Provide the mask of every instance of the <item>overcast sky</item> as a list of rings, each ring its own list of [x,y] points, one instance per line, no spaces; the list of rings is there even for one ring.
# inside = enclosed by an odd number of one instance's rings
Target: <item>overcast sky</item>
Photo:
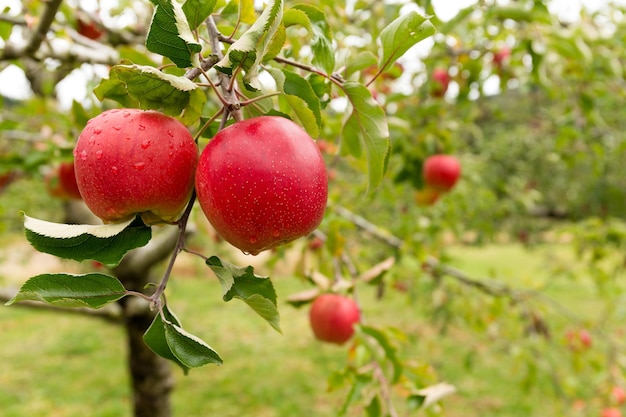
[[[0,71],[0,91],[2,94],[13,98],[20,99],[28,97],[30,90],[27,82],[22,72],[16,67],[11,65]],[[549,6],[552,11],[558,13],[561,19],[571,21],[576,19],[580,12],[582,6],[595,10],[607,4],[609,0],[551,0]],[[476,0],[433,0],[433,5],[438,16],[443,20],[447,20],[453,17],[457,13],[459,9],[466,7],[476,2]],[[70,104],[75,95],[80,100],[86,93],[84,86],[74,81],[70,80],[65,82],[71,83],[72,87],[62,89],[71,93],[66,97],[62,97],[63,105]],[[4,10],[7,6],[19,7],[20,0],[0,0],[0,10]],[[626,5],[626,0],[613,0],[616,4]],[[83,0],[87,3],[96,3],[92,0]],[[87,76],[92,74],[84,74],[83,77]]]

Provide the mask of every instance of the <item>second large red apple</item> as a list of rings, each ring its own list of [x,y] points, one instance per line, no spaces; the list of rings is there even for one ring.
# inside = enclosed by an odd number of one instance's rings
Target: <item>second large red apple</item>
[[[196,189],[199,202],[206,216],[218,233],[227,241],[244,252],[255,254],[293,240],[309,233],[317,227],[323,218],[328,194],[328,183],[326,169],[322,156],[314,141],[300,126],[288,119],[275,116],[262,116],[238,122],[221,131],[210,141],[201,154],[196,175]]]

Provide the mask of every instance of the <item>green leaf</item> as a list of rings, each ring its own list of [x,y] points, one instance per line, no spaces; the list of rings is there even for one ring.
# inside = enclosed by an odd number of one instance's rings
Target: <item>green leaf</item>
[[[189,372],[189,367],[182,363],[171,350],[167,342],[165,334],[165,325],[161,315],[157,314],[150,326],[144,334],[143,339],[147,346],[156,354],[164,358],[172,361],[182,368],[185,374]],[[182,327],[178,319],[169,309],[166,304],[163,308],[163,315],[169,323]]]
[[[308,20],[308,24],[304,26],[312,32],[311,46],[313,53],[312,63],[320,67],[329,74],[333,72],[335,65],[335,57],[332,45],[332,33],[324,12],[313,6],[305,4],[300,4],[293,7],[292,10],[302,11]],[[302,16],[298,19],[302,22]]]
[[[380,37],[383,53],[380,59],[379,66],[382,70],[387,67],[403,55],[410,48],[422,40],[434,35],[435,29],[431,22],[426,18],[414,11],[400,16],[382,30]]]
[[[117,266],[123,257],[129,250],[146,245],[151,238],[151,229],[141,222],[139,218],[120,223],[101,225],[69,225],[49,222],[32,218],[25,215],[24,225],[26,238],[36,250],[63,258],[81,261],[89,259],[97,261],[111,268]]]
[[[182,329],[179,325],[169,322],[164,322],[165,338],[168,346],[175,357],[185,366],[191,368],[199,367],[210,363],[220,365],[224,362],[216,351],[214,351],[210,346],[200,339]]]
[[[254,271],[252,266],[241,268],[226,262],[215,256],[212,256],[205,262],[217,276],[222,286],[223,296],[224,301],[229,301],[234,298],[238,298],[242,300],[258,314],[262,317],[276,330],[281,332],[279,321],[279,314],[277,306],[277,296],[271,280],[267,277],[263,277],[254,275]]]
[[[276,82],[278,90],[284,92],[282,96],[287,102],[298,118],[309,135],[315,138],[319,136],[322,121],[321,114],[321,106],[319,98],[308,81],[297,74],[286,70],[281,70],[268,67],[267,71],[272,75]]]
[[[194,30],[204,22],[210,14],[215,10],[216,0],[186,0],[182,6],[182,9],[185,15],[190,28],[190,29]]]
[[[175,0],[150,0],[155,6],[154,13],[146,41],[146,46],[150,51],[164,56],[168,58],[180,68],[195,67],[199,67],[199,59],[197,54],[201,51],[202,46],[194,40],[186,15],[181,5]]]
[[[239,20],[244,23],[249,24],[253,24],[256,19],[256,16],[254,8],[254,0],[239,0]]]
[[[243,81],[246,88],[257,92],[261,87],[258,81],[259,66],[262,62],[264,57],[270,46],[275,33],[280,25],[282,18],[283,3],[282,0],[272,0],[264,10],[262,14],[246,32],[236,41],[230,47],[222,60],[217,63],[215,69],[232,76],[237,68],[241,68],[244,72]]]
[[[382,411],[382,407],[379,396],[375,394],[367,406],[365,408],[365,412],[366,410],[367,417],[379,417],[383,416]]]
[[[96,273],[81,275],[58,273],[60,274],[45,274],[34,276],[24,283],[15,297],[5,304],[10,305],[16,302],[28,300],[45,302],[50,304],[65,307],[86,307],[96,309],[120,299],[126,295],[126,290],[119,280],[107,275]]]
[[[176,116],[186,109],[190,102],[194,104],[193,115],[199,117],[198,113],[204,104],[206,97],[195,83],[184,77],[164,73],[153,67],[130,64],[120,64],[112,67],[110,71],[109,79],[102,80],[100,84],[94,91],[99,99],[109,98],[124,104],[129,103],[138,108],[160,110],[169,115]]]
[[[394,384],[399,381],[402,374],[402,370],[403,368],[397,356],[397,350],[389,341],[386,335],[381,331],[372,327],[361,325],[359,327],[361,332],[375,339],[378,344],[384,351],[386,359],[392,364],[393,374],[390,382]],[[375,354],[377,353],[373,352],[371,353]]]
[[[129,94],[126,83],[119,78],[116,70],[112,67],[109,73],[109,77],[101,80],[98,86],[95,87],[93,91],[97,98],[101,101],[108,99],[118,102],[125,108],[137,108],[140,106],[138,100],[131,96]]]
[[[370,51],[361,51],[358,55],[352,58],[349,62],[346,68],[346,76],[370,67],[374,66],[378,64],[376,55],[375,55]]]
[[[379,185],[387,168],[390,147],[389,132],[385,113],[381,106],[373,99],[370,91],[360,83],[354,82],[345,82],[342,87],[347,96],[352,108],[344,125],[343,132],[342,147],[346,147],[349,153],[356,157],[361,157],[361,142],[363,142],[367,153],[368,173],[368,189],[374,189]]]

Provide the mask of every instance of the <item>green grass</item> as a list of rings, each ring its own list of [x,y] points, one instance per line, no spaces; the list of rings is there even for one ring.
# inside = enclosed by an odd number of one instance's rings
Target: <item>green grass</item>
[[[335,416],[346,392],[327,392],[326,378],[345,363],[346,348],[320,344],[313,339],[307,321],[307,310],[293,308],[280,301],[282,334],[279,334],[240,301],[222,303],[220,286],[198,260],[198,268],[187,268],[174,277],[168,290],[168,300],[187,330],[207,341],[224,359],[224,366],[207,366],[193,370],[185,377],[179,369],[174,369],[177,382],[172,398],[174,415],[236,417]],[[446,415],[453,417],[530,417],[568,415],[569,394],[562,394],[563,401],[557,401],[550,368],[564,362],[563,372],[569,371],[567,352],[559,348],[561,334],[570,323],[558,314],[551,341],[536,337],[524,338],[516,319],[506,316],[520,314],[504,302],[491,299],[470,288],[456,288],[458,296],[444,305],[449,309],[444,323],[433,305],[435,294],[430,279],[418,279],[413,297],[391,290],[383,301],[377,302],[373,288],[362,290],[359,295],[371,326],[396,326],[405,331],[409,342],[401,346],[400,355],[421,363],[430,363],[437,377],[457,386],[458,393],[444,400]],[[0,355],[4,361],[0,371],[0,401],[3,417],[42,416],[67,417],[89,416],[96,417],[130,417],[129,381],[125,366],[125,347],[122,329],[90,318],[2,306],[0,310]],[[554,262],[572,263],[569,251],[551,245],[528,252],[517,246],[505,245],[481,248],[451,248],[451,263],[474,277],[495,277],[514,287],[542,288],[585,320],[593,318],[600,301],[584,280],[565,279],[551,273]],[[294,277],[275,277],[273,281],[281,299],[307,286]],[[524,382],[533,371],[528,364],[537,351],[548,356],[536,360],[536,377],[531,387],[524,390]],[[486,308],[503,314],[490,322],[478,320]],[[472,310],[477,313],[477,322],[472,324]],[[550,307],[546,307],[545,314],[551,316]]]

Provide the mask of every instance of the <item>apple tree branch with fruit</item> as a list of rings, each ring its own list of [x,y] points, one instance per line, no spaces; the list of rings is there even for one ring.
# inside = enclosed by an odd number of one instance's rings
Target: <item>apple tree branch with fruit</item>
[[[0,13],[0,63],[20,67],[34,95],[22,101],[0,97],[0,192],[16,193],[18,180],[43,177],[50,195],[63,200],[64,218],[52,206],[41,215],[25,194],[18,230],[36,250],[73,262],[72,273],[38,273],[17,289],[0,292],[3,302],[58,311],[91,312],[126,326],[136,416],[169,417],[170,364],[178,365],[186,373],[205,364],[222,364],[220,340],[199,337],[174,314],[181,304],[175,285],[183,281],[187,258],[197,262],[226,303],[237,297],[280,333],[279,300],[307,308],[311,333],[320,341],[342,346],[346,365],[329,376],[328,388],[345,392],[338,414],[364,412],[369,416],[441,413],[440,399],[456,390],[441,379],[451,379],[466,394],[449,400],[462,414],[475,397],[493,397],[493,392],[471,392],[477,378],[466,381],[479,362],[515,367],[516,400],[543,405],[545,380],[552,381],[554,402],[562,406],[575,397],[596,398],[595,408],[624,405],[623,378],[620,301],[625,287],[615,277],[624,272],[624,123],[619,113],[624,87],[624,54],[625,11],[616,6],[577,22],[563,23],[541,0],[475,2],[445,21],[431,1],[318,2],[179,0],[95,2],[97,9],[83,10],[88,2],[28,1]],[[560,266],[558,255],[535,277],[515,270],[515,282],[477,277],[454,266],[453,244],[499,243],[503,236],[531,248],[564,226],[592,287],[603,295],[596,319],[584,318],[551,296],[572,282],[560,282],[566,270],[581,269],[579,261]],[[286,259],[307,289],[283,296],[279,293],[274,266]],[[82,71],[92,81],[87,99],[60,106],[61,93],[74,88],[70,79]],[[365,304],[369,297],[408,303],[400,330],[383,303]],[[456,333],[471,343],[459,346]],[[553,414],[579,412],[563,408]]]
[[[269,278],[256,275],[252,267],[240,268],[215,255],[205,255],[189,248],[185,240],[189,217],[197,203],[220,237],[245,253],[255,255],[313,233],[324,218],[328,195],[328,171],[316,139],[324,132],[324,112],[332,97],[343,96],[346,108],[332,115],[343,120],[342,153],[365,160],[368,188],[374,191],[381,183],[389,158],[389,131],[385,113],[357,72],[378,62],[375,78],[382,75],[412,46],[435,33],[433,25],[415,11],[396,18],[380,34],[380,57],[368,56],[345,67],[336,62],[339,52],[323,11],[306,3],[286,8],[281,0],[270,1],[257,19],[251,5],[240,5],[239,13],[231,16],[213,2],[153,1],[154,12],[144,46],[164,58],[162,67],[139,64],[126,59],[110,67],[109,74],[93,91],[100,100],[118,104],[88,120],[77,139],[73,152],[73,166],[63,166],[64,172],[73,169],[80,198],[102,224],[59,224],[23,215],[27,239],[37,250],[65,259],[94,261],[115,269],[129,252],[150,243],[154,226],[176,225],[179,235],[164,275],[144,292],[126,288],[115,276],[98,272],[77,275],[67,273],[41,274],[28,279],[8,304],[36,300],[56,306],[98,309],[127,297],[139,297],[157,312],[143,339],[153,352],[179,365],[184,371],[207,364],[222,364],[222,358],[209,344],[186,331],[166,301],[167,286],[180,253],[189,253],[202,259],[221,284],[224,301],[240,298],[279,332],[280,326],[276,292]],[[315,299],[310,314],[313,331],[321,341],[343,344],[350,339],[362,317],[356,300],[339,294],[340,289],[331,290]],[[385,334],[364,324],[360,328],[374,357],[376,385],[381,385],[381,395],[370,398],[369,407],[382,407],[378,402],[382,397],[391,411],[388,383],[398,383],[402,366]],[[285,32],[305,28],[312,48],[309,56],[289,57]],[[225,34],[218,28],[227,24],[247,26],[246,30]],[[60,171],[56,186],[60,195],[65,192]],[[392,377],[385,376],[385,361],[393,366]],[[448,190],[456,179],[449,179]]]

